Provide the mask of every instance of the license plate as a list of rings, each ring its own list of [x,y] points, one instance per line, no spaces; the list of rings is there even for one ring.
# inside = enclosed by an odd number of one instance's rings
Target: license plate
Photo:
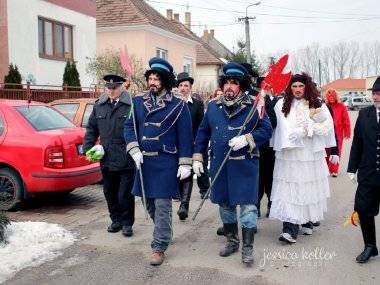
[[[77,151],[79,155],[84,155],[83,150],[83,145],[81,144],[79,145],[77,145]]]

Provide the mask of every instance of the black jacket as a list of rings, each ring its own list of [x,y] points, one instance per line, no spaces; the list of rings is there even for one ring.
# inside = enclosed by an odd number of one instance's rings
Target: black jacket
[[[269,118],[272,126],[272,129],[275,129],[277,125],[277,120],[276,115],[274,109],[275,104],[276,104],[279,99],[277,96],[272,98],[272,101],[269,96],[266,96],[264,97],[265,101],[265,111]],[[269,141],[261,146],[260,145],[260,150],[266,149],[269,148]]]
[[[194,98],[195,97],[192,97],[193,103],[189,102],[188,103],[188,107],[190,111],[192,123],[192,127],[193,141],[195,141],[195,138],[199,127],[203,119],[204,115],[204,105],[202,101]]]
[[[358,183],[360,184],[372,186],[380,186],[380,127],[376,120],[377,113],[374,105],[360,110],[355,126],[353,139],[351,149],[347,172],[355,173],[358,170]]]
[[[111,104],[107,95],[103,94],[99,99],[95,105],[89,119],[84,140],[83,148],[85,152],[94,146],[98,138],[100,138],[100,144],[104,147],[105,154],[103,158],[100,162],[101,168],[107,168],[111,171],[115,171],[134,168],[134,162],[130,155],[126,153],[126,144],[123,136],[124,122],[129,117],[131,106],[131,101],[130,96],[127,92],[123,92],[120,97],[118,102],[115,107]]]

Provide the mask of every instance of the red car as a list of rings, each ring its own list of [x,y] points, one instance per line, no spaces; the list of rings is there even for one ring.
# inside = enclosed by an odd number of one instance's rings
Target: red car
[[[55,191],[68,192],[76,188],[95,183],[101,180],[101,175],[99,163],[89,163],[83,154],[82,146],[85,129],[76,126],[64,116],[53,108],[43,103],[12,100],[0,99],[0,210],[8,210],[15,209],[26,198],[34,193]]]

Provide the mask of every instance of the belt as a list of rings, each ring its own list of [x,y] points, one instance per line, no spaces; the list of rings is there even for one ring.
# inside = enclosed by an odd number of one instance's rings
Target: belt
[[[152,152],[142,151],[142,154],[145,156],[158,156],[159,154],[159,152]]]

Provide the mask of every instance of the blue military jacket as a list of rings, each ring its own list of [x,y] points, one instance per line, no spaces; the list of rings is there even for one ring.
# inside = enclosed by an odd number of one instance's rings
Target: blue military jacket
[[[244,128],[242,134],[248,138],[249,145],[237,151],[232,151],[227,161],[215,183],[212,189],[210,198],[213,203],[220,204],[234,205],[249,204],[256,204],[258,199],[259,159],[259,154],[258,147],[267,142],[271,138],[272,132],[271,122],[266,114],[260,120],[256,110],[253,115]],[[228,143],[230,139],[236,136],[241,128],[249,112],[253,106],[252,99],[249,95],[241,95],[245,97],[241,103],[233,112],[229,112],[221,99],[215,101],[211,101],[208,105],[207,111],[199,128],[195,142],[194,153],[193,159],[199,160],[210,142],[211,147],[210,158],[211,167],[210,171],[212,180],[213,179],[229,149]]]
[[[143,154],[143,160],[142,169],[146,198],[177,198],[179,195],[177,173],[179,165],[191,165],[192,161],[191,157],[193,145],[192,138],[192,130],[190,113],[186,103],[169,92],[158,97],[155,103],[149,93],[133,98],[133,115],[125,122],[124,131],[124,135],[127,145],[127,152],[135,147],[139,147]],[[142,196],[140,179],[138,174],[134,182],[133,194],[137,196]]]

